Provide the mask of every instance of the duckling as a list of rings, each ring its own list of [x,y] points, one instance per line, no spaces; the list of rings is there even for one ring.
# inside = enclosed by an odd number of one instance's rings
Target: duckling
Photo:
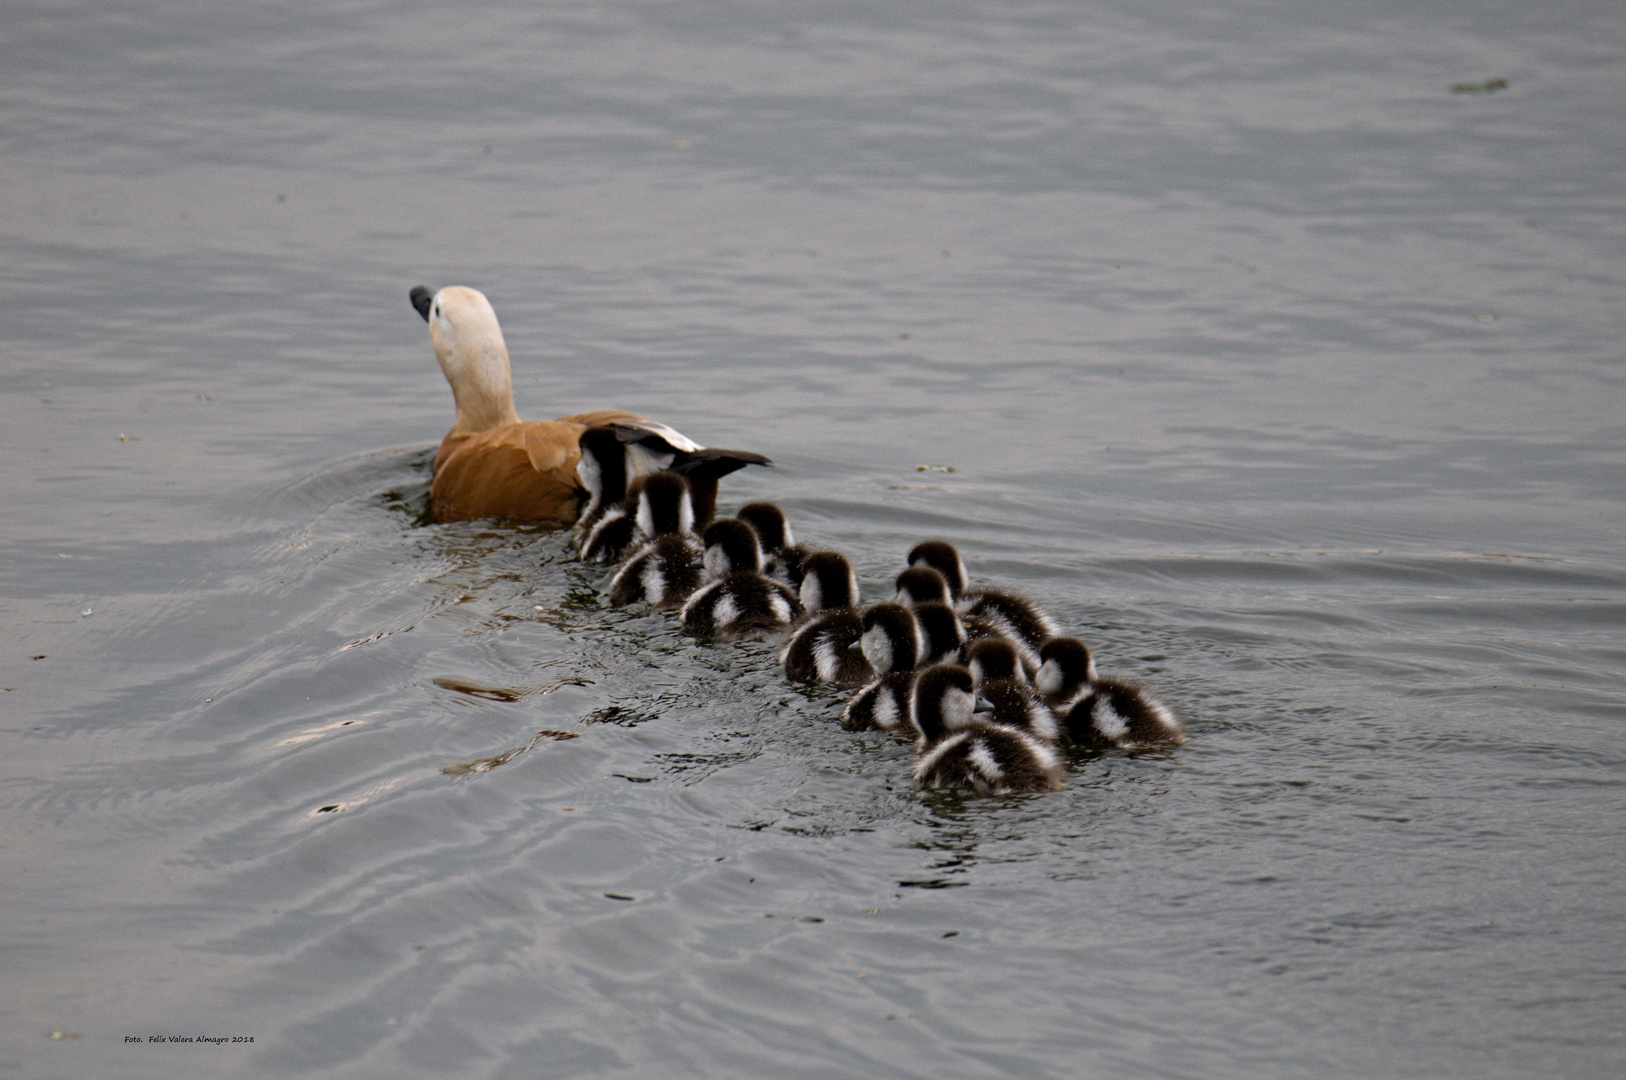
[[[410,290],[411,304],[429,325],[431,345],[456,399],[457,415],[436,456],[430,506],[438,522],[449,522],[488,517],[570,524],[577,520],[582,504],[577,473],[580,437],[590,426],[623,425],[630,438],[660,439],[693,462],[710,454],[732,456],[739,464],[699,468],[697,489],[708,507],[718,477],[747,464],[770,464],[766,458],[749,452],[709,451],[670,428],[624,410],[601,410],[548,421],[520,422],[514,407],[509,356],[495,313],[486,297],[474,289],[454,285],[435,292],[421,285]]]
[[[741,506],[734,515],[751,525],[757,531],[765,558],[764,573],[785,583],[793,589],[799,589],[804,576],[802,566],[808,551],[797,545],[784,513],[777,505],[767,502],[754,502]]]
[[[678,607],[700,584],[700,572],[696,565],[704,555],[699,539],[693,532],[693,510],[687,480],[672,472],[657,472],[637,479],[633,485],[638,533],[647,538],[642,546],[624,561],[610,582],[610,603],[618,607],[645,600],[660,611]]]
[[[807,621],[794,630],[781,649],[780,660],[791,678],[806,681],[831,682],[844,686],[860,686],[872,679],[874,672],[858,646],[865,629],[855,609],[859,599],[857,580],[846,558],[834,551],[809,552],[803,563],[804,575],[800,592],[801,601],[808,614]]]
[[[1178,747],[1186,741],[1182,722],[1174,711],[1141,686],[1121,680],[1098,678],[1088,647],[1075,639],[1060,639],[1074,644],[1050,647],[1046,665],[1056,662],[1065,682],[1067,672],[1076,672],[1080,651],[1085,678],[1072,701],[1057,707],[1074,745],[1082,749],[1103,750],[1114,748],[1131,750]],[[1058,662],[1063,655],[1069,659],[1064,663]]]
[[[895,603],[883,603],[867,609],[862,618],[864,633],[860,640],[860,649],[878,676],[851,698],[843,713],[843,726],[850,730],[878,729],[912,737],[916,734],[912,719],[912,695],[916,664],[920,655],[921,640],[914,613],[911,609]]]
[[[915,612],[906,606],[892,602],[874,605],[861,616],[864,632],[860,640],[861,650],[875,671],[881,674],[911,671],[922,661],[922,640]]]
[[[966,649],[966,664],[972,675],[973,685],[980,702],[987,702],[988,711],[979,710],[976,719],[1021,730],[1053,744],[1066,741],[1067,735],[1054,714],[1023,675],[1016,649],[1010,642],[1000,638],[988,638],[973,643]]]
[[[627,497],[629,463],[625,445],[612,427],[600,426],[587,429],[579,438],[580,459],[577,464],[577,476],[587,494],[587,499],[572,530],[573,540],[583,561],[604,562],[619,558],[632,543],[636,532],[635,505],[629,507]]]
[[[914,772],[917,781],[934,788],[971,787],[984,794],[1055,791],[1062,789],[1063,761],[1054,748],[1023,731],[973,720],[975,704],[970,671],[957,665],[938,664],[918,674],[913,699],[913,714],[918,732]]]
[[[762,558],[755,531],[743,521],[730,518],[714,521],[704,532],[703,572],[709,580],[685,602],[681,613],[684,626],[699,636],[729,640],[771,636],[785,631],[803,611],[800,602],[786,585],[761,574]]]
[[[1043,643],[1039,651],[1040,666],[1034,678],[1034,685],[1048,705],[1055,709],[1068,706],[1079,697],[1085,686],[1097,678],[1097,672],[1089,649],[1082,641],[1071,637],[1055,637]]]
[[[929,567],[912,567],[900,573],[895,582],[896,602],[912,607],[928,602],[952,603],[952,597],[947,580],[939,571]]]
[[[934,568],[921,565],[901,571],[896,580],[897,602],[913,607],[928,603],[938,603],[953,607],[949,583],[942,573]],[[991,637],[999,637],[1010,641],[1017,650],[1024,667],[1037,669],[1036,657],[1022,639],[1011,635],[1004,623],[976,616],[961,615],[956,609],[955,614],[960,625],[963,638],[962,648],[972,642]]]
[[[763,556],[755,530],[747,523],[736,518],[722,518],[709,524],[702,535],[705,552],[703,559],[703,574],[707,581],[715,580],[733,572],[761,573],[763,569]]]
[[[966,641],[965,631],[958,617],[948,604],[938,601],[929,601],[912,606],[921,638],[921,654],[918,665],[922,667],[941,662],[957,662],[961,657]]]
[[[943,574],[950,591],[953,605],[962,616],[981,618],[1000,627],[1005,635],[1020,643],[1032,654],[1044,641],[1061,632],[1054,619],[1030,600],[1017,594],[994,589],[967,589],[968,579],[963,561],[957,549],[949,542],[934,540],[919,543],[909,552],[908,562],[911,567],[929,567]]]

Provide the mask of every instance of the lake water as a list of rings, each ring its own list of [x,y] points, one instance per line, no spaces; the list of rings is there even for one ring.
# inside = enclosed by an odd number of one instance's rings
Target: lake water
[[[0,802],[0,1077],[96,1077],[1585,1077],[1626,1075],[1626,557],[1626,351],[1626,11],[1589,3],[974,3],[196,4],[15,0],[0,15],[0,279],[4,285]],[[523,417],[623,406],[778,463],[725,481],[721,504],[778,499],[804,542],[844,549],[877,600],[917,538],[953,539],[977,577],[1040,597],[1114,674],[1146,681],[1191,718],[1191,742],[1172,754],[1080,760],[1061,794],[998,800],[918,791],[905,745],[839,729],[840,695],[787,684],[766,646],[704,646],[649,612],[613,610],[559,535],[487,522],[421,526],[431,454],[453,411],[407,289],[418,283],[480,287],[503,318]],[[444,769],[521,750],[485,772]]]

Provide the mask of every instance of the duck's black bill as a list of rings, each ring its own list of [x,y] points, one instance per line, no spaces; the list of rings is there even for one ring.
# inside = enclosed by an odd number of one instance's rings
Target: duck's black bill
[[[409,294],[411,303],[414,308],[427,323],[429,320],[431,307],[435,293],[421,284],[411,289]]]

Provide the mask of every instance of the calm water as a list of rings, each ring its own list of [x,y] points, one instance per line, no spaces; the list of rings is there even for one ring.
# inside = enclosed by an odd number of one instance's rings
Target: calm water
[[[4,284],[0,801],[0,1075],[36,1077],[1608,1077],[1626,1073],[1626,694],[1626,358],[1626,14],[1601,3],[753,3],[202,5],[12,2],[0,14],[0,279]],[[1063,794],[998,800],[918,792],[904,745],[839,730],[840,697],[786,684],[765,647],[700,646],[659,615],[612,611],[558,535],[489,524],[416,525],[452,402],[406,294],[418,282],[481,287],[504,319],[522,416],[621,405],[779,462],[730,479],[723,500],[780,499],[804,540],[846,550],[876,600],[912,541],[931,534],[959,542],[976,576],[1039,596],[1119,674],[1148,681],[1193,719],[1191,744],[1173,754],[1080,762]],[[168,1036],[253,1037],[252,1045],[147,1044]],[[523,750],[487,772],[442,769]],[[1506,90],[1452,93],[1495,76]]]

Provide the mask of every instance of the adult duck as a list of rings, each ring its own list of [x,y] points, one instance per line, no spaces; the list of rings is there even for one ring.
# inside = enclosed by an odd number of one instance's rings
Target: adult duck
[[[509,357],[497,318],[487,298],[475,289],[452,285],[434,292],[421,284],[410,291],[411,304],[429,325],[431,345],[454,394],[457,416],[436,454],[430,504],[437,522],[493,517],[568,525],[576,521],[589,492],[578,474],[580,436],[591,427],[613,427],[627,449],[628,470],[636,476],[668,468],[686,475],[700,521],[711,516],[718,479],[747,464],[772,464],[760,454],[703,448],[673,429],[628,411],[601,410],[544,421],[520,422],[514,407]]]

